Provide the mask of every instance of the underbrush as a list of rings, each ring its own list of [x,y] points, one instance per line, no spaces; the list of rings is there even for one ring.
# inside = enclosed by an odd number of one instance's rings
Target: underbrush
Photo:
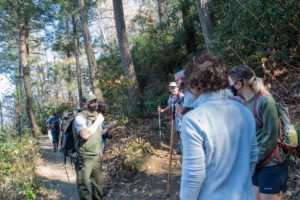
[[[37,194],[40,184],[39,180],[35,173],[35,167],[40,157],[38,151],[37,140],[30,138],[23,138],[21,142],[14,140],[8,141],[1,143],[0,148],[0,199],[24,199],[28,200],[37,198]]]

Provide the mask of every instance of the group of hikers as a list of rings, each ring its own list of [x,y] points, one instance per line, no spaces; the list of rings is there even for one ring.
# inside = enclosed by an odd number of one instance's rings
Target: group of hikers
[[[262,80],[256,76],[253,69],[245,65],[236,66],[230,70],[219,55],[199,54],[193,58],[191,62],[187,63],[182,70],[175,74],[175,81],[169,84],[170,95],[167,107],[156,110],[160,113],[170,112],[175,122],[175,130],[179,135],[178,152],[182,154],[182,173],[180,189],[180,200],[201,200],[205,199],[214,200],[252,200],[283,200],[283,193],[287,191],[288,170],[287,153],[279,144],[280,136],[280,121],[277,108],[277,104],[264,85]],[[75,148],[77,155],[75,166],[77,178],[77,186],[80,199],[103,199],[103,176],[102,169],[103,153],[102,137],[107,131],[103,125],[104,119],[103,112],[99,112],[97,98],[91,94],[86,96],[82,106],[82,110],[78,111],[73,122],[73,132]],[[56,138],[53,138],[54,149],[57,150]]]
[[[177,143],[182,147],[182,172],[180,190],[180,199],[185,200],[221,199],[236,200],[254,199],[259,200],[283,200],[283,193],[287,192],[288,170],[287,156],[288,152],[283,141],[282,128],[278,105],[263,83],[262,79],[257,77],[253,69],[245,65],[236,66],[230,70],[219,55],[201,54],[194,57],[191,62],[187,63],[182,70],[175,74],[175,81],[169,84],[170,95],[168,101],[168,106],[164,108],[158,108],[158,112],[162,113],[170,110],[175,122],[174,130],[180,135],[181,141]],[[297,146],[297,134],[294,129],[290,139],[293,143],[293,147]]]

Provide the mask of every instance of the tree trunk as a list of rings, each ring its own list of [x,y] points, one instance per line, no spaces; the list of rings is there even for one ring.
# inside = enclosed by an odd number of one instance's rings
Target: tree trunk
[[[79,4],[80,14],[81,23],[83,32],[85,48],[87,56],[88,62],[90,68],[91,78],[91,84],[93,92],[97,97],[99,100],[103,100],[103,97],[101,89],[99,87],[98,73],[98,69],[96,61],[95,56],[92,45],[91,40],[88,24],[86,12],[85,4],[84,0],[78,0]]]
[[[69,15],[66,15],[66,28],[67,40],[68,44],[67,46],[66,53],[68,61],[68,63],[70,63],[71,57],[71,49],[70,51],[71,44],[71,40],[69,26]],[[67,78],[66,82],[67,80],[68,86],[68,101],[71,102],[72,102],[72,98],[71,83],[71,64],[68,64],[68,69],[67,74],[68,74]]]
[[[19,13],[18,14],[18,18],[19,38],[19,64],[22,68],[23,72],[23,79],[24,85],[27,101],[27,110],[32,130],[33,130],[33,136],[37,138],[41,133],[40,130],[39,126],[37,124],[33,108],[33,103],[31,85],[30,73],[30,69],[28,61],[29,53],[29,46],[28,41],[29,37],[28,22],[29,21],[27,17],[23,16]]]
[[[129,87],[128,87],[130,99],[130,103],[133,104],[137,104],[139,100],[140,96],[140,92],[138,83],[133,63],[131,57],[130,50],[128,46],[128,40],[126,32],[126,28],[125,24],[123,8],[122,0],[113,0],[114,13],[116,26],[117,35],[120,52],[121,56],[121,60],[123,68],[126,74],[126,77],[129,83]]]
[[[181,8],[183,21],[183,25],[185,30],[185,45],[188,53],[196,52],[197,48],[196,44],[195,33],[194,27],[192,22],[190,22],[189,17],[190,5],[188,1],[184,0],[183,0],[181,4]]]
[[[21,100],[23,96],[22,76],[22,68],[20,64],[17,71],[16,69],[16,125],[20,139],[21,141],[21,136],[22,118],[22,109]]]
[[[205,42],[207,50],[208,53],[212,53],[210,48],[212,37],[213,31],[213,27],[208,6],[209,0],[196,0],[197,5],[198,9],[199,17],[202,30],[204,37]]]
[[[4,123],[3,122],[3,117],[2,106],[2,102],[0,99],[0,122],[2,127]]]
[[[158,0],[158,4],[156,5],[158,5],[158,9],[159,23],[162,23],[163,14],[162,9],[162,1],[164,0]]]
[[[79,47],[78,30],[78,20],[76,11],[72,17],[73,29],[73,37],[74,49],[76,64],[76,71],[77,83],[78,93],[79,101],[81,101],[83,100],[83,96],[81,80],[81,73],[79,57]],[[74,6],[74,11],[76,8],[76,6]]]

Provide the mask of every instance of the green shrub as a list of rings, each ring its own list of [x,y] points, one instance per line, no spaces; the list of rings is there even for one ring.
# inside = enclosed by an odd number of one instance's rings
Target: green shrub
[[[36,199],[36,195],[38,191],[40,184],[39,180],[35,173],[35,169],[37,161],[39,157],[37,145],[35,140],[31,138],[23,138],[21,142],[13,141],[8,141],[4,143],[1,143],[0,150],[0,180],[2,180],[0,184],[0,199]]]

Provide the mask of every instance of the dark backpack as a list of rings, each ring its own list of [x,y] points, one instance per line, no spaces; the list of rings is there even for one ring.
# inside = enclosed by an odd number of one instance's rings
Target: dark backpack
[[[59,132],[60,130],[60,121],[58,117],[54,117],[51,121],[51,127],[54,131],[55,132]]]
[[[66,164],[66,161],[67,157],[70,157],[72,161],[72,157],[74,157],[76,152],[75,149],[74,139],[73,134],[73,129],[72,125],[75,117],[74,113],[68,113],[67,116],[64,117],[62,125],[62,133],[61,146],[61,150],[63,154],[64,158],[64,164]]]

